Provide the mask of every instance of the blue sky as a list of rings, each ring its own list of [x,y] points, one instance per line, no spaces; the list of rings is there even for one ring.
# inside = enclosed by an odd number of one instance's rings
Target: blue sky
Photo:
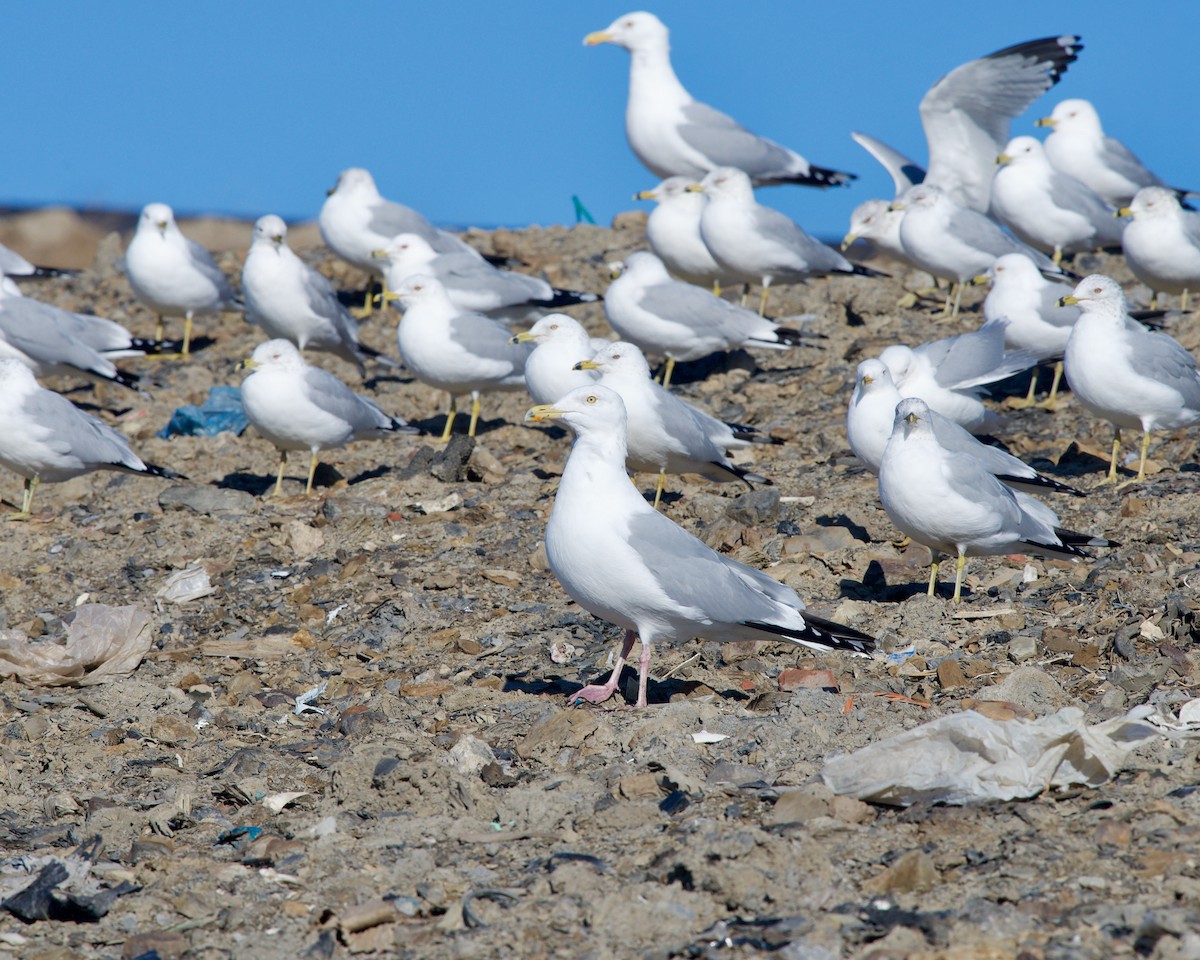
[[[339,170],[352,164],[371,168],[385,194],[416,207],[439,223],[513,226],[573,222],[571,196],[576,193],[602,224],[619,211],[639,207],[630,196],[654,182],[629,151],[622,132],[629,55],[615,46],[582,47],[582,37],[635,7],[608,2],[315,2],[311,0],[172,3],[137,0],[112,4],[49,1],[8,6],[0,79],[9,104],[9,136],[0,157],[0,202],[19,205],[61,204],[133,209],[158,199],[182,211],[313,218]],[[1169,183],[1200,188],[1200,146],[1194,40],[1200,9],[1184,3],[1010,1],[991,5],[945,0],[923,4],[778,2],[741,3],[669,0],[649,6],[672,30],[673,65],[690,92],[819,164],[860,173],[851,189],[824,192],[790,186],[760,191],[760,200],[784,210],[815,234],[841,236],[851,208],[868,197],[891,195],[890,179],[847,135],[852,128],[872,133],[924,163],[926,151],[916,106],[932,82],[957,64],[1022,40],[1069,32],[1082,34],[1086,48],[1061,83],[1013,125],[1014,134],[1033,132],[1032,122],[1069,95],[1094,100],[1109,133],[1122,139]],[[900,10],[923,14],[898,20]]]

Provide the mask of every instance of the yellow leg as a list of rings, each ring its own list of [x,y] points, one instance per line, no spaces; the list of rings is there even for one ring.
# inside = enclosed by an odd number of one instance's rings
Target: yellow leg
[[[1189,295],[1189,290],[1185,288],[1181,295],[1181,303],[1180,307],[1182,313],[1187,311]]]
[[[946,294],[946,298],[942,315],[944,317],[951,317],[953,308],[955,290],[959,285],[953,282],[951,282]]]
[[[966,556],[960,553],[957,557],[955,587],[953,597],[953,602],[959,602],[961,594],[961,587],[966,561]]]
[[[364,319],[373,313],[374,295],[373,291],[377,282],[372,278],[368,283],[365,293],[365,299],[363,307],[348,311],[357,319]],[[387,301],[383,300],[383,305],[386,306]]]
[[[959,315],[963,291],[966,284],[960,281],[956,286],[952,312],[950,317],[951,321],[955,320]]]
[[[666,389],[669,385],[675,364],[674,358],[668,356],[665,363],[662,382],[662,386]]]
[[[457,411],[456,402],[456,397],[452,395],[450,401],[450,405],[447,414],[447,419],[443,433],[440,438],[440,442],[445,443],[449,441]]]
[[[1149,310],[1157,310],[1157,305],[1158,295],[1157,291],[1152,291],[1151,299],[1149,305]]]
[[[664,492],[666,481],[665,469],[660,471],[656,485],[654,508],[657,509],[660,503],[662,494]]]
[[[1110,468],[1106,479],[1102,481],[1102,484],[1111,484],[1117,482],[1117,476],[1118,456],[1120,445],[1120,433],[1119,429],[1115,429],[1113,443],[1110,458]]]
[[[940,566],[940,555],[936,551],[932,555],[931,572],[928,587],[927,595],[931,597],[935,596],[936,591],[938,571]]]
[[[164,336],[164,318],[160,315],[156,315],[155,339],[161,341]]]
[[[1122,487],[1143,481],[1145,477],[1145,468],[1151,434],[1149,430],[1144,430],[1140,454],[1139,470],[1135,478],[1126,481],[1119,486]]]
[[[1011,409],[1024,409],[1035,405],[1035,399],[1038,374],[1036,366],[1032,372],[1029,388],[1027,394],[1024,399],[1008,399],[1004,405]]]
[[[31,478],[25,478],[23,486],[22,504],[19,512],[7,516],[7,520],[14,521],[25,520],[32,516],[32,504],[35,491],[40,482],[40,477],[36,475]]]
[[[1060,264],[1063,256],[1063,252],[1060,246],[1056,246],[1052,257],[1053,261],[1056,265]]]
[[[759,315],[764,317],[769,293],[769,284],[764,285],[760,301]]]
[[[282,495],[282,484],[287,457],[286,451],[280,450],[280,459],[275,486],[274,495],[278,497]]]
[[[185,315],[184,336],[181,350],[181,354],[185,356],[189,354],[191,336],[193,319],[192,312],[190,311]]]
[[[480,398],[478,392],[473,392],[472,397],[472,406],[468,432],[468,436],[475,437],[477,425],[479,419],[481,408]]]
[[[1055,366],[1053,379],[1049,395],[1039,406],[1044,409],[1052,411],[1058,408],[1057,396],[1063,373],[1063,361],[1058,361]]]
[[[311,495],[315,473],[318,463],[318,455],[315,450],[311,455],[310,466],[308,474],[306,489],[306,495]]]
[[[714,280],[712,288],[714,295],[719,297],[721,294],[721,286],[719,280]]]

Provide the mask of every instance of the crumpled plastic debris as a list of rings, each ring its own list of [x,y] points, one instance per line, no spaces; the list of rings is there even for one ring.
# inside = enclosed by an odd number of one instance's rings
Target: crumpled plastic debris
[[[214,436],[220,432],[229,431],[239,435],[245,430],[249,422],[241,402],[240,387],[222,385],[210,387],[209,396],[201,406],[189,405],[175,409],[168,424],[156,434],[165,439],[175,435],[188,436]]]
[[[150,614],[135,605],[117,607],[101,604],[83,604],[65,617],[65,643],[54,639],[31,640],[23,632],[15,630],[0,631],[0,676],[12,676],[31,685],[55,686],[66,685],[90,686],[126,677],[134,671],[151,647]]]
[[[984,800],[1030,798],[1048,789],[1077,785],[1098,786],[1119,772],[1128,752],[1161,734],[1148,720],[1156,709],[1144,704],[1119,717],[1094,725],[1085,724],[1083,710],[1068,706],[1051,715],[1033,719],[992,720],[972,710],[943,717],[851,753],[831,758],[822,769],[823,782],[835,793],[879,803],[905,806],[921,801],[960,805]]]
[[[1178,712],[1177,718],[1161,715],[1149,718],[1149,722],[1153,724],[1168,737],[1179,738],[1191,738],[1200,736],[1200,698],[1195,698],[1182,704]]]
[[[193,560],[184,568],[169,575],[155,595],[160,602],[181,604],[210,595],[216,591],[204,566]]]

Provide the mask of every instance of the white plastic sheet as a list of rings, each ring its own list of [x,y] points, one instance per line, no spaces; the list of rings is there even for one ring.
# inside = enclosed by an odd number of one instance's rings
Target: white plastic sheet
[[[102,604],[83,604],[66,617],[65,643],[52,639],[32,640],[19,630],[0,631],[0,676],[14,676],[28,684],[48,686],[67,685],[88,686],[126,677],[136,668],[150,648],[152,641],[149,613],[134,605],[115,607]]]

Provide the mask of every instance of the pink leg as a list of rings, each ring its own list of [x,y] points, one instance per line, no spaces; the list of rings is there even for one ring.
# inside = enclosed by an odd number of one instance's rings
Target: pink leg
[[[601,685],[595,684],[589,685],[570,695],[568,703],[574,703],[582,700],[595,704],[601,704],[611,697],[618,687],[621,673],[637,636],[634,631],[627,631],[623,640],[621,650],[612,673],[608,681]],[[644,673],[642,682],[642,698],[644,701]]]
[[[647,692],[648,672],[651,656],[651,648],[650,644],[643,640],[641,653],[639,659],[639,688],[638,699],[636,705],[638,707],[648,707]]]

